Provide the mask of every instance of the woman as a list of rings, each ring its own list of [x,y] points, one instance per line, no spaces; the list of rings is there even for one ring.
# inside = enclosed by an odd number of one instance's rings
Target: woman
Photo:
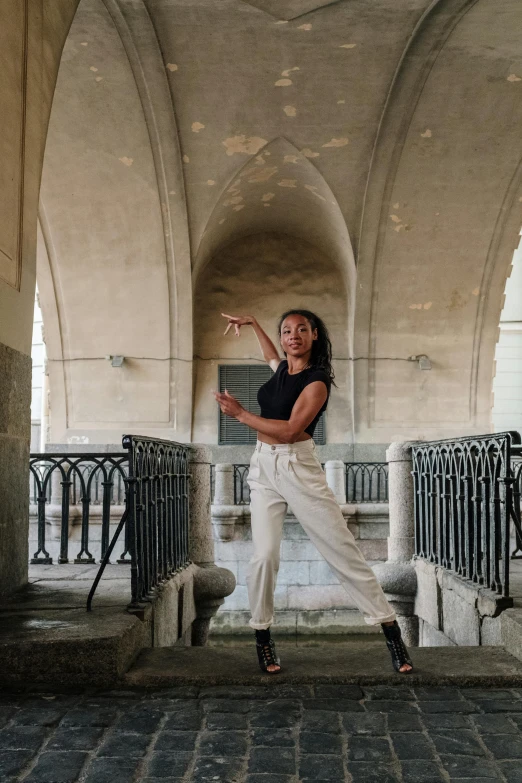
[[[281,359],[275,346],[253,316],[234,316],[222,313],[228,320],[225,336],[233,324],[238,337],[241,326],[252,325],[265,360],[274,371],[274,375],[259,389],[258,400],[261,410],[260,416],[247,412],[227,390],[223,393],[212,391],[223,412],[257,431],[257,444],[251,459],[248,480],[251,493],[251,523],[254,552],[249,564],[247,583],[252,618],[249,623],[255,631],[258,658],[262,670],[273,674],[282,670],[269,629],[273,621],[274,592],[279,564],[279,553],[284,519],[289,505],[303,528],[363,614],[366,624],[381,624],[395,670],[404,673],[412,671],[412,662],[402,639],[395,613],[385,597],[380,584],[358,548],[317,458],[313,434],[318,419],[327,406],[334,375],[331,365],[331,344],[326,326],[320,318],[308,310],[289,310],[281,316],[278,326],[279,341],[286,359]]]

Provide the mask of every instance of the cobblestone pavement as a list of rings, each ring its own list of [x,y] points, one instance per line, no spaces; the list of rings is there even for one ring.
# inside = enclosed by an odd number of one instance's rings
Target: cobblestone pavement
[[[328,781],[429,783],[437,781],[487,781],[522,782],[522,688],[480,688],[335,685],[299,686],[271,683],[270,687],[183,687],[159,691],[120,691],[76,694],[16,693],[0,695],[0,783],[74,783],[159,783],[217,781],[248,783],[296,783],[300,781]]]

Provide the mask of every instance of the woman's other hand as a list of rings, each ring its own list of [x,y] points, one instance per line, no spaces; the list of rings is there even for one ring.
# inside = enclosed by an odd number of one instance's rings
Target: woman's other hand
[[[246,325],[252,324],[254,320],[253,316],[234,316],[223,313],[220,314],[229,320],[227,327],[224,333],[225,336],[233,324],[235,329],[236,336],[239,336],[241,326]]]
[[[220,393],[214,390],[212,392],[220,406],[222,412],[230,417],[237,418],[240,413],[245,410],[234,396],[232,395],[225,389],[225,393]]]

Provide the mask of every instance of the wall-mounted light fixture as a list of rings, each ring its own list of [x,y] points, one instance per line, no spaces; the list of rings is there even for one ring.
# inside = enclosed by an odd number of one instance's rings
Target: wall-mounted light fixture
[[[111,366],[114,367],[121,367],[123,364],[125,357],[120,355],[116,355],[114,356],[110,356],[106,357],[111,361]]]
[[[409,361],[414,361],[418,362],[419,368],[422,370],[432,370],[432,365],[431,361],[425,353],[420,355],[413,355],[408,357]]]

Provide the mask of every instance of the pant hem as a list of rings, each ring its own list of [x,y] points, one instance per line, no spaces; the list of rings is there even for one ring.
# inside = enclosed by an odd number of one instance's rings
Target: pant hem
[[[265,630],[269,628],[273,623],[273,618],[271,618],[270,621],[263,623],[261,622],[257,623],[252,620],[249,621],[249,626],[254,629],[257,630]]]
[[[394,621],[396,619],[396,615],[397,614],[393,613],[386,616],[380,618],[376,618],[364,617],[365,623],[369,625],[379,625],[382,623]]]

